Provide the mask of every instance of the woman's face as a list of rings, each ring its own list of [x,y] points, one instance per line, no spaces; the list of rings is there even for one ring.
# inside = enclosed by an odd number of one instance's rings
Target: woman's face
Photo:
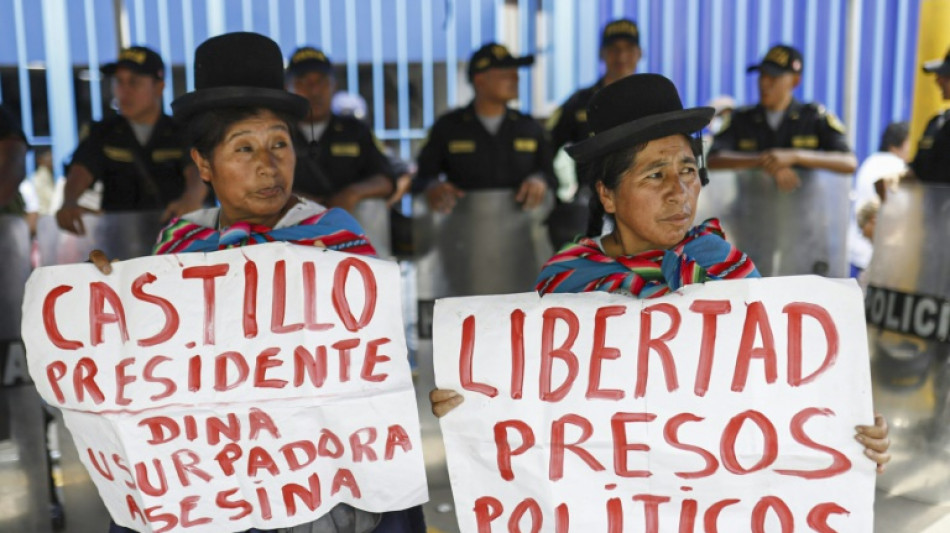
[[[203,158],[196,150],[192,150],[192,157],[196,163],[202,180],[211,184],[221,205],[220,224],[226,226],[242,221],[271,226],[277,223],[283,215],[291,199],[295,158],[290,132],[285,122],[272,112],[264,110],[255,115],[239,121],[229,127],[222,141],[213,150],[211,160]]]
[[[701,185],[698,174],[698,165],[688,140],[684,135],[673,135],[651,141],[635,156],[633,164],[620,176],[616,188],[611,190],[598,181],[597,189],[606,212],[614,215],[616,226],[613,237],[625,256],[649,250],[667,249],[677,244],[692,226]]]

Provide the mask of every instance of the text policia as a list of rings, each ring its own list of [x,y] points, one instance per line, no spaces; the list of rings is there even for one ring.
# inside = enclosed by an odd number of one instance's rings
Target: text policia
[[[771,419],[765,406],[737,411],[715,423],[687,407],[659,416],[638,399],[646,397],[648,374],[660,372],[666,392],[693,397],[692,407],[718,387],[727,388],[736,398],[753,382],[796,389],[814,382],[834,367],[839,351],[839,332],[831,315],[824,307],[808,302],[791,302],[782,308],[787,346],[776,347],[773,322],[762,301],[734,305],[728,300],[695,300],[686,310],[667,303],[645,304],[636,317],[626,305],[604,305],[581,317],[570,308],[552,306],[528,318],[524,310],[516,308],[506,317],[480,319],[509,324],[491,326],[492,352],[476,350],[478,331],[475,314],[459,316],[458,369],[462,390],[501,401],[513,408],[492,426],[497,474],[504,482],[525,483],[527,474],[544,464],[549,482],[569,481],[565,475],[566,458],[589,476],[612,471],[613,480],[644,478],[643,491],[627,494],[614,482],[605,483],[605,503],[601,511],[586,505],[581,511],[564,502],[545,510],[537,498],[522,496],[513,501],[487,494],[476,498],[471,508],[479,533],[493,530],[570,532],[571,514],[605,513],[608,532],[620,532],[639,523],[639,531],[717,531],[720,515],[741,501],[720,492],[717,500],[692,497],[693,486],[720,472],[739,477],[761,472],[803,480],[827,479],[849,472],[853,466],[844,453],[821,442],[826,435],[805,426],[811,420],[833,419],[836,413],[827,407],[802,404],[786,423]],[[556,411],[531,425],[511,410],[526,400],[555,404],[582,394],[587,401],[644,405],[644,411],[588,411],[586,415]],[[757,502],[741,502],[751,508],[751,531],[765,531],[766,520],[778,520],[782,531],[792,531],[793,509],[778,495],[756,495]],[[820,468],[794,468],[781,465],[779,444],[792,442],[828,458]],[[637,463],[641,453],[667,453],[684,460],[675,460],[673,476],[680,481],[664,490],[646,479],[659,474],[652,468],[663,468],[646,459]],[[848,510],[833,501],[816,502],[803,518],[813,531],[831,532],[830,516],[848,514]],[[479,358],[510,358],[510,374],[500,378],[504,391],[488,382],[499,384],[499,374],[478,374]],[[736,335],[737,349],[727,354],[717,350],[716,335]],[[539,353],[526,353],[526,333],[540,332]],[[714,364],[731,370],[731,382],[711,380]],[[802,343],[805,328],[823,338],[822,347]],[[614,340],[633,337],[625,351],[607,344],[610,330]],[[625,389],[614,388],[624,371],[635,366]],[[681,327],[686,317],[703,325],[688,331]],[[711,436],[704,444],[689,440],[698,431]],[[726,317],[739,329],[722,331]],[[778,364],[784,355],[785,375],[779,380]],[[741,432],[755,436],[740,442]],[[685,345],[692,357],[681,357]],[[538,347],[536,337],[527,346]],[[718,439],[718,449],[709,445]],[[501,342],[497,335],[510,336]]]
[[[187,393],[199,393],[208,388],[221,392],[249,386],[260,389],[321,388],[329,380],[344,383],[352,379],[378,383],[387,377],[375,367],[391,359],[380,349],[391,341],[386,337],[364,341],[354,334],[327,345],[297,346],[292,355],[281,354],[279,348],[268,347],[256,354],[244,354],[230,349],[209,355],[206,349],[187,358],[172,358],[160,353],[143,360],[132,357],[124,358],[115,365],[114,372],[100,372],[96,360],[87,356],[50,362],[45,369],[47,380],[60,404],[102,404],[135,408],[125,389],[132,387],[144,388],[133,396],[156,402],[173,398],[188,402]],[[158,278],[147,271],[135,279],[130,288],[135,303],[123,301],[115,290],[104,282],[90,282],[85,288],[62,284],[46,294],[42,305],[43,323],[49,341],[59,349],[78,353],[104,343],[106,328],[115,328],[124,343],[134,342],[140,348],[159,347],[174,337],[182,326],[179,312],[169,298],[147,292],[146,288]],[[285,261],[276,262],[273,269],[271,318],[267,334],[282,335],[302,331],[327,331],[341,325],[349,332],[357,333],[372,321],[376,310],[377,283],[371,268],[361,259],[348,258],[339,262],[332,277],[332,311],[318,308],[316,297],[317,275],[314,263],[304,262],[300,273],[304,289],[300,322],[286,323],[287,270]],[[243,307],[236,309],[218,309],[214,280],[228,274],[229,264],[185,267],[179,272],[182,280],[193,280],[204,296],[204,322],[200,331],[204,347],[214,347],[221,335],[215,328],[215,317],[227,312],[240,313],[244,339],[254,339],[261,333],[258,321],[258,269],[255,261],[245,261]],[[89,300],[89,326],[83,338],[67,337],[57,324],[56,313],[75,305],[69,298],[75,289],[89,292],[79,297]],[[126,319],[126,306],[145,304],[161,308],[165,323],[158,329],[155,324],[129,324]],[[363,294],[363,305],[358,314],[351,307],[345,287],[352,272],[357,274]],[[360,369],[350,369],[351,354],[357,350],[364,352],[363,363]],[[159,332],[147,337],[136,337],[135,327]],[[186,383],[176,383],[169,375],[187,375]],[[191,340],[184,347],[195,350],[197,344]],[[103,390],[114,390],[114,397],[107,398]],[[102,386],[103,380],[113,380],[109,387]],[[332,316],[322,322],[321,312]]]

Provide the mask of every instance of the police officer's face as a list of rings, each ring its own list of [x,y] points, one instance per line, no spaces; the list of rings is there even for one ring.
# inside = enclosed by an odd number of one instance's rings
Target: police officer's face
[[[295,159],[290,132],[286,123],[270,111],[264,110],[253,116],[235,123],[229,127],[222,142],[215,147],[209,160],[204,158],[194,149],[191,153],[202,180],[211,184],[221,205],[221,225],[226,226],[242,221],[273,226],[280,218],[291,197]]]
[[[507,102],[518,97],[519,76],[517,68],[492,68],[475,75],[473,82],[476,94],[483,98],[497,102]]]
[[[788,72],[776,75],[760,72],[758,81],[760,101],[761,105],[767,109],[772,110],[782,110],[787,106],[791,99],[793,91],[798,84],[800,77],[798,74],[788,73]]]
[[[113,94],[116,100],[120,114],[134,122],[147,122],[152,119],[155,114],[159,112],[162,92],[164,88],[164,82],[149,75],[136,73],[126,68],[119,68],[112,77],[111,83]]]
[[[625,254],[633,254],[648,250],[667,249],[678,243],[692,226],[701,185],[698,175],[698,166],[689,141],[682,135],[673,135],[649,142],[635,157],[633,162],[620,178],[614,190],[607,189],[601,181],[597,183],[598,194],[606,212],[614,215],[616,224],[615,235]]]
[[[607,77],[613,80],[615,80],[635,73],[641,54],[640,48],[627,39],[618,39],[601,49],[601,57],[605,64]]]
[[[942,93],[942,98],[946,100],[950,100],[950,76],[942,75],[936,75],[936,82]]]
[[[292,78],[291,92],[306,98],[310,104],[311,119],[318,122],[330,117],[332,97],[336,89],[335,79],[331,73],[315,72],[309,72]]]

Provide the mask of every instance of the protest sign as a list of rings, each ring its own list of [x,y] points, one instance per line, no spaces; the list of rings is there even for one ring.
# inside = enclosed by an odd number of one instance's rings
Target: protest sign
[[[406,508],[427,501],[427,492],[418,421],[401,316],[398,267],[393,263],[310,247],[273,243],[205,254],[199,253],[148,257],[115,263],[109,276],[88,264],[40,268],[29,279],[23,311],[23,334],[31,376],[45,401],[62,409],[80,455],[115,522],[143,531],[238,531],[253,527],[271,529],[313,521],[341,502],[375,513]]]
[[[486,296],[438,300],[435,307],[434,352],[437,387],[462,392],[465,402],[441,419],[451,482],[462,532],[726,532],[868,532],[873,524],[874,463],[863,455],[863,447],[853,438],[856,424],[873,424],[869,364],[861,294],[856,283],[808,276],[720,282],[690,286],[662,298],[643,300],[606,293]]]

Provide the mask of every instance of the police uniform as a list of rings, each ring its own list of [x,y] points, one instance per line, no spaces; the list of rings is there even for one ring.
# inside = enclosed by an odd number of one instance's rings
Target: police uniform
[[[506,109],[496,132],[490,133],[476,114],[473,100],[467,107],[451,111],[440,117],[431,128],[427,139],[417,159],[417,174],[416,189],[424,189],[444,173],[448,181],[462,190],[495,189],[518,189],[529,176],[540,176],[552,191],[558,186],[553,171],[553,153],[546,131],[530,116],[512,109]],[[534,56],[513,57],[505,46],[489,42],[474,53],[468,63],[468,80],[473,83],[476,74],[495,68],[508,69],[532,65]]]
[[[431,128],[428,138],[417,159],[419,187],[423,188],[436,179],[440,173],[444,173],[448,181],[462,190],[495,189],[504,188],[517,189],[527,177],[538,174],[544,178],[550,188],[556,187],[553,170],[551,147],[544,130],[532,117],[512,109],[507,110],[497,133],[493,135],[487,131],[475,113],[473,103],[466,107],[452,111],[439,118]]]
[[[353,184],[378,175],[383,175],[395,182],[395,176],[386,156],[382,153],[372,132],[364,123],[353,117],[332,115],[321,137],[313,143],[308,143],[298,130],[295,134],[295,145],[297,156],[295,173],[294,190],[313,197],[327,198]],[[307,124],[303,123],[301,127],[306,128]]]
[[[916,176],[922,181],[950,184],[950,110],[949,110],[934,117],[928,124],[918,145],[918,150],[911,165]]]
[[[785,113],[777,130],[772,130],[767,121],[765,107],[758,105],[741,107],[735,110],[715,137],[709,153],[713,154],[719,151],[759,152],[775,148],[797,148],[826,151],[850,152],[843,124],[829,111],[819,104],[815,103],[804,104],[793,99]]]
[[[921,181],[950,184],[950,109],[937,115],[929,121],[921,139],[918,144],[918,149],[914,160],[911,164],[914,173]],[[935,74],[939,76],[950,77],[950,50],[944,58],[926,62],[923,66],[923,72],[930,74]]]
[[[70,165],[77,164],[84,166],[103,187],[101,209],[105,211],[130,211],[160,209],[181,196],[185,189],[184,170],[191,162],[183,143],[181,129],[171,117],[162,114],[154,125],[150,137],[144,146],[139,144],[127,119],[119,115],[92,125],[74,153]]]
[[[295,191],[316,198],[325,199],[354,184],[379,175],[385,176],[395,184],[395,173],[368,126],[355,118],[331,114],[319,139],[308,142],[302,131],[312,126],[307,122],[300,122],[299,130],[294,132],[294,140],[297,157],[294,186]],[[289,77],[300,77],[316,72],[333,78],[333,64],[323,51],[309,46],[302,46],[291,55],[286,71]]]
[[[25,135],[19,127],[17,122],[9,112],[4,108],[0,106],[0,140],[6,140],[12,138],[22,140],[23,144],[28,144]],[[0,206],[0,214],[16,214],[21,215],[25,213],[24,204],[21,196],[17,190],[12,200],[5,205]]]
[[[793,98],[785,110],[777,130],[773,130],[768,123],[766,109],[760,104],[738,108],[726,120],[714,139],[710,154],[722,151],[759,152],[777,148],[791,148],[837,152],[852,152],[847,143],[844,126],[834,114],[817,103],[801,103]],[[747,72],[759,72],[763,75],[776,77],[788,74],[801,75],[803,68],[803,59],[801,53],[793,47],[785,45],[776,45],[770,48],[760,63],[748,66]]]
[[[604,80],[600,79],[592,86],[578,90],[560,107],[550,117],[547,124],[552,143],[552,151],[555,153],[565,145],[582,141],[590,137],[591,131],[587,121],[587,106],[593,96],[605,86]],[[639,48],[639,31],[635,22],[628,19],[619,19],[610,22],[603,29],[600,46],[601,50],[619,40],[628,41]],[[576,177],[582,189],[586,183],[586,169],[588,165],[576,165]]]

